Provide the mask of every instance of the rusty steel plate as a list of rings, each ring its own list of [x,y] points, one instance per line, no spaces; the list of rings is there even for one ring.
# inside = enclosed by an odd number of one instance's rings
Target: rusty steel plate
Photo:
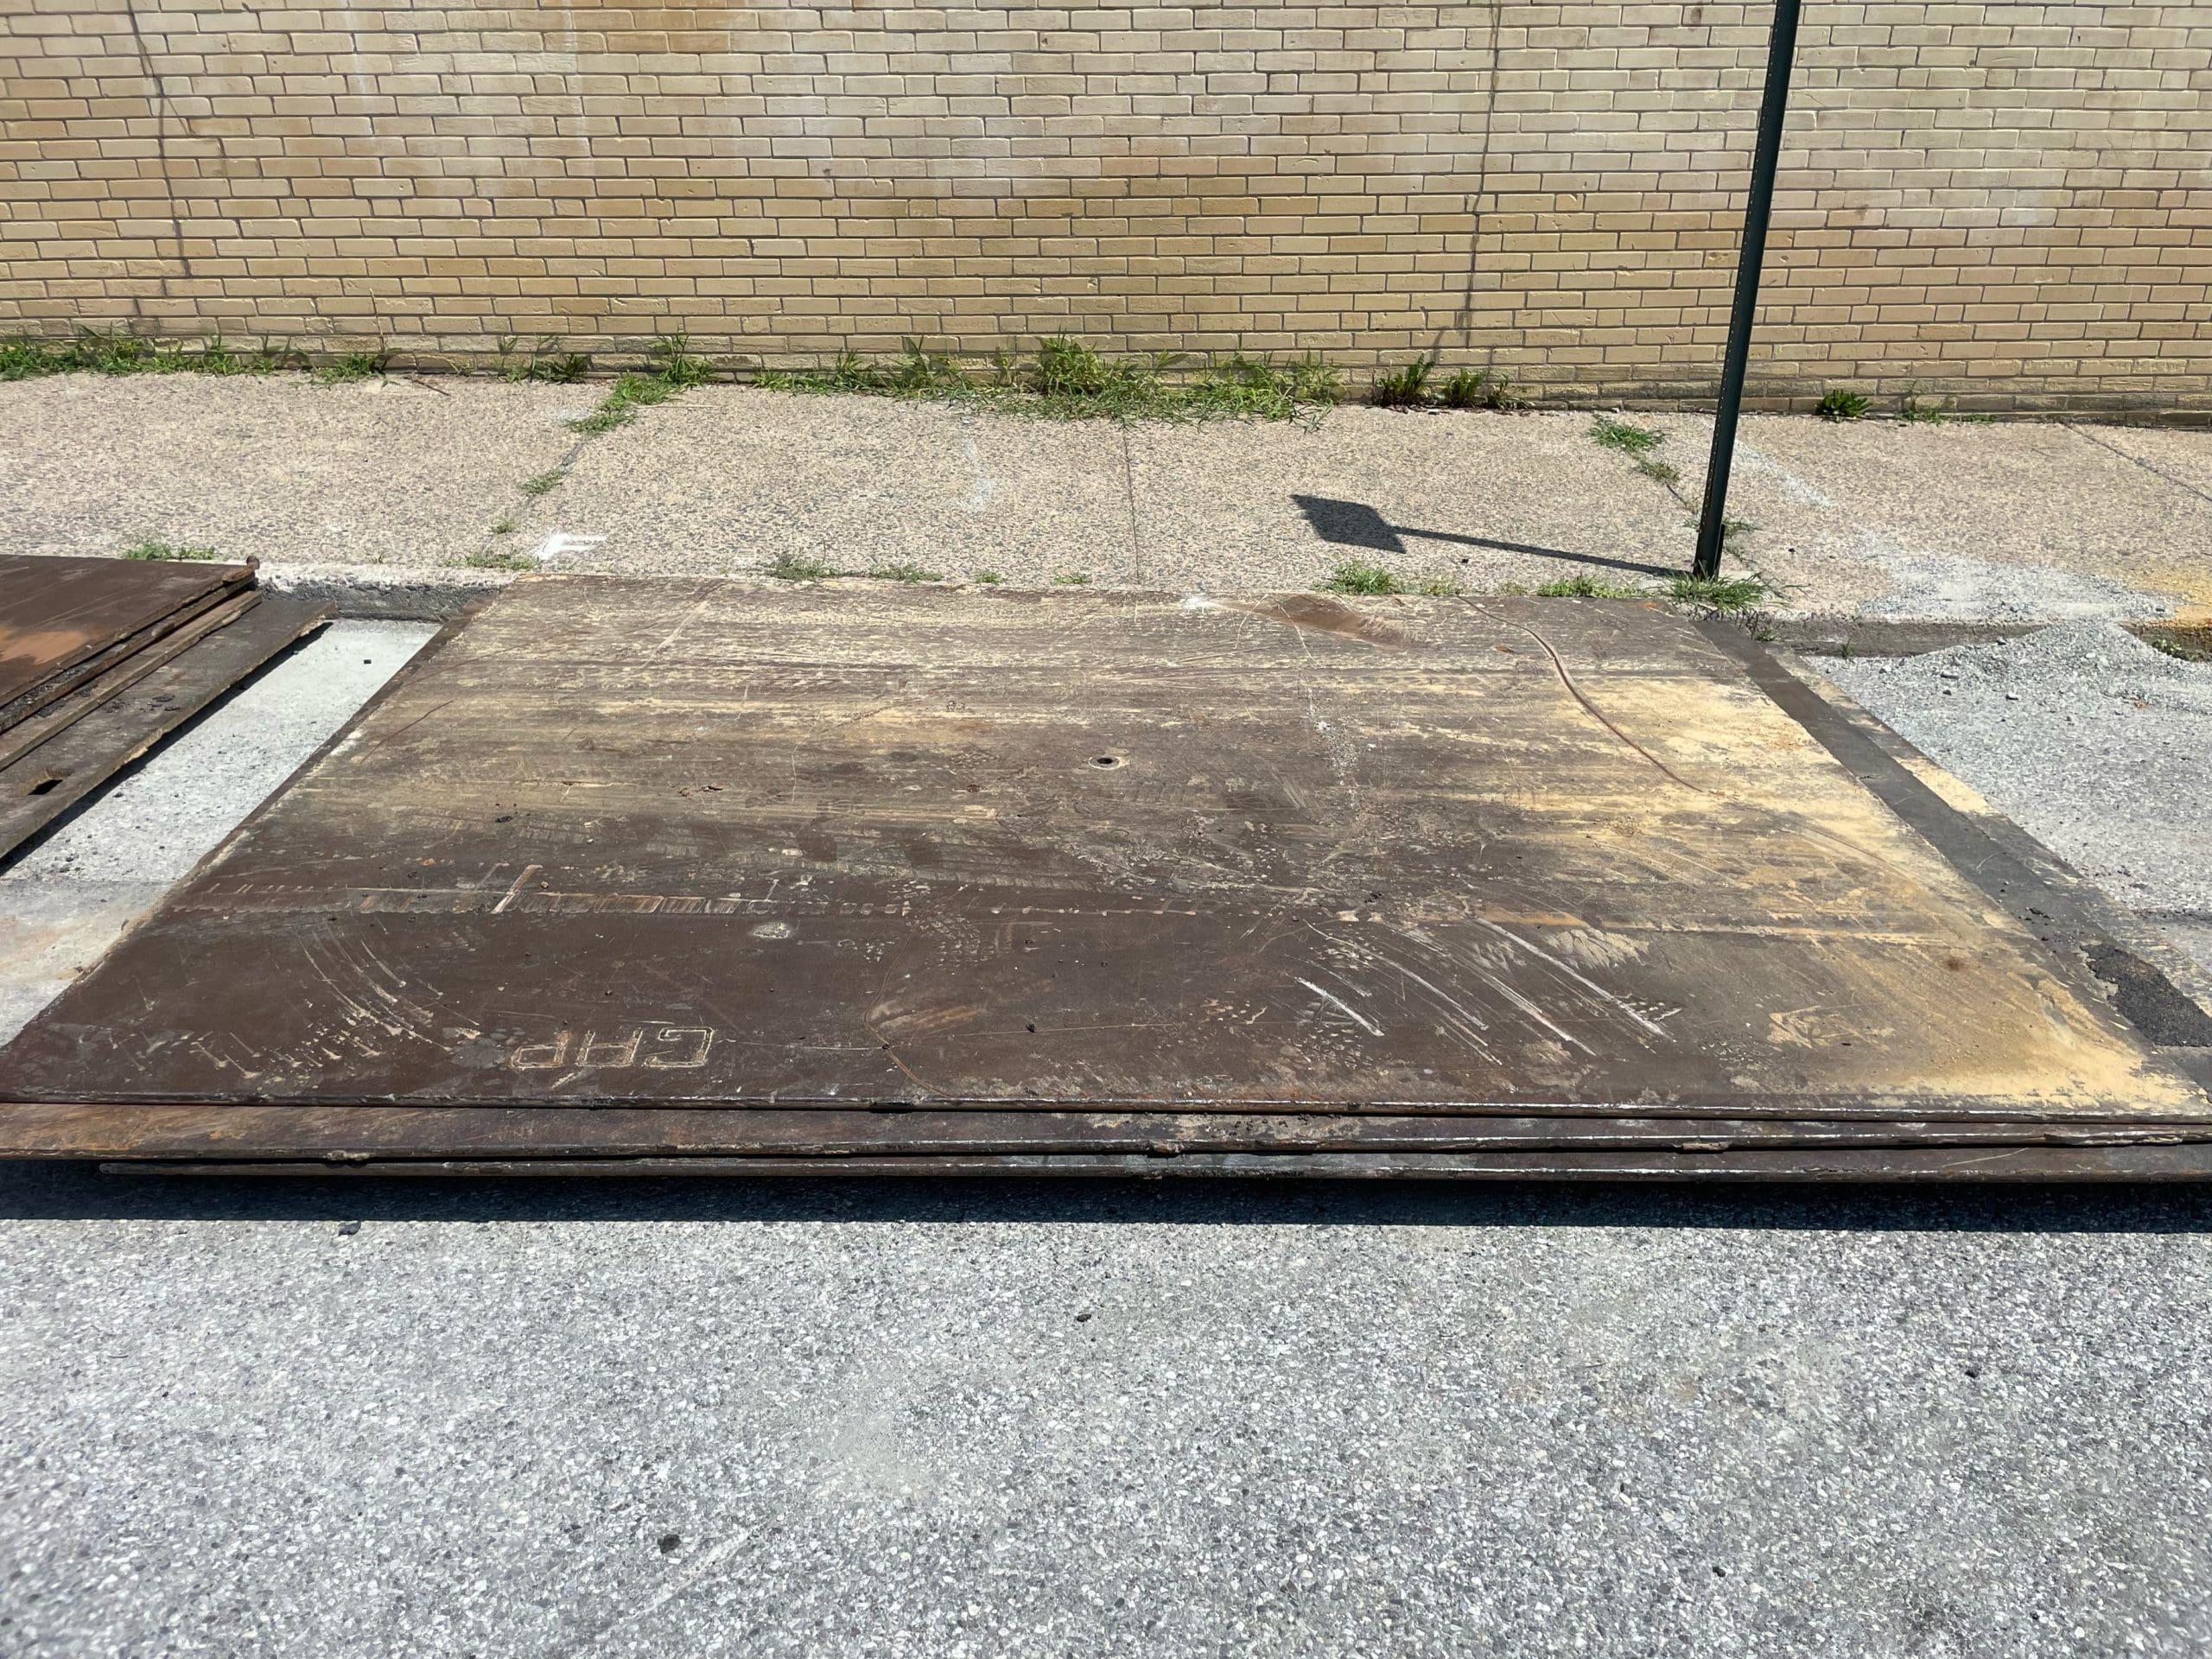
[[[136,561],[95,557],[0,555],[0,731],[26,717],[213,604],[251,587],[253,572],[249,566],[197,562]]]
[[[310,601],[248,592],[205,613],[86,688],[0,737],[0,754],[16,740],[35,736],[40,740],[0,766],[0,855],[11,852],[165,737],[323,623],[328,609]],[[39,729],[52,717],[60,728],[48,734]],[[90,697],[88,707],[73,707],[78,699]]]
[[[1232,1176],[1261,1179],[1586,1181],[1730,1185],[1751,1183],[2017,1184],[2198,1181],[2212,1179],[2212,1147],[2196,1142],[2185,1147],[1913,1148],[1891,1151],[1744,1150],[1707,1155],[1618,1152],[1478,1153],[1424,1155],[1383,1153],[1321,1153],[1303,1156],[1201,1153],[1180,1156],[1084,1154],[917,1157],[568,1158],[385,1160],[341,1163],[180,1161],[102,1166],[118,1173],[179,1173],[199,1176],[509,1178],[854,1177],[1109,1178],[1148,1179]]]
[[[1069,1154],[1156,1157],[1208,1154],[1622,1152],[1707,1154],[1741,1150],[1862,1150],[2114,1146],[2187,1147],[2199,1159],[2212,1141],[2212,1126],[2055,1125],[1997,1122],[1830,1121],[1476,1114],[1277,1114],[823,1109],[765,1107],[140,1105],[17,1103],[0,1111],[0,1159],[91,1156],[123,1160],[258,1160],[315,1157],[338,1165],[412,1160],[624,1158],[965,1157]]]
[[[117,1155],[83,1113],[31,1120],[52,1106],[354,1109],[366,1153],[404,1157],[378,1108],[520,1108],[558,1156],[590,1153],[578,1108],[766,1112],[779,1122],[761,1147],[799,1156],[808,1111],[848,1149],[855,1109],[1162,1116],[1159,1141],[1192,1115],[1729,1120],[1801,1126],[1813,1145],[1848,1122],[1998,1124],[2031,1141],[2048,1127],[2204,1125],[2212,1103],[2110,1007],[2085,973],[1972,880],[1762,684],[1757,650],[1652,606],[1516,600],[1252,600],[576,578],[530,578],[448,634],[143,925],[0,1053],[10,1151]],[[285,1128],[266,1119],[227,1155],[280,1156]],[[346,1151],[324,1113],[302,1155]]]

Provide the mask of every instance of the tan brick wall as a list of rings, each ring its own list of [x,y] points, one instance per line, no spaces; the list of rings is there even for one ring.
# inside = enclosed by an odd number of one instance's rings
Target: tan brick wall
[[[0,42],[0,331],[58,332],[80,321],[143,331],[334,343],[377,337],[409,353],[468,358],[510,334],[618,356],[667,331],[752,363],[893,349],[906,337],[978,353],[1061,331],[1121,349],[1321,353],[1354,370],[1423,352],[1501,369],[1548,396],[1633,400],[1707,396],[1716,371],[1769,8],[1737,3],[912,4],[480,7],[403,0],[327,9],[270,0],[11,0]],[[2212,5],[1808,3],[1754,386],[1769,401],[1835,385],[1964,394],[1978,405],[2212,413]]]

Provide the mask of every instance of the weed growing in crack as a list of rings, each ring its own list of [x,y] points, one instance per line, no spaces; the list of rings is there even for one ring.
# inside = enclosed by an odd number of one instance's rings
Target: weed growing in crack
[[[266,342],[250,354],[234,350],[219,333],[195,345],[136,337],[116,332],[79,327],[67,341],[20,335],[0,342],[0,381],[22,380],[75,372],[96,372],[108,375],[196,373],[220,376],[268,373],[300,364],[296,352]]]
[[[1377,373],[1370,385],[1368,401],[1372,406],[1385,408],[1429,407],[1433,401],[1428,387],[1437,361],[1433,357],[1419,358],[1398,369]]]
[[[662,337],[648,351],[649,372],[673,391],[683,390],[711,381],[715,372],[708,360],[690,352],[687,335],[680,333]]]
[[[1933,404],[1921,402],[1915,393],[1908,392],[1901,401],[1897,417],[1901,423],[1914,424],[1974,423],[1989,423],[1993,417],[1986,414],[1958,412],[1948,400]]]
[[[1825,392],[1815,406],[1815,412],[1821,417],[1832,423],[1853,422],[1864,418],[1872,408],[1871,400],[1864,394],[1844,388],[1833,388]]]
[[[1282,366],[1243,353],[1191,367],[1180,353],[1141,359],[1109,359],[1071,337],[1046,339],[1027,357],[1001,354],[987,366],[972,365],[910,341],[895,359],[874,362],[847,351],[825,370],[761,370],[753,383],[761,389],[788,392],[842,392],[963,402],[1058,419],[1184,422],[1229,418],[1292,419],[1341,402],[1342,385],[1336,371],[1312,359]]]
[[[2170,658],[2187,663],[2198,664],[2212,663],[2212,651],[2196,648],[2169,637],[2153,635],[2146,637],[2146,642],[2156,651]]]
[[[472,554],[460,562],[467,568],[516,571],[536,570],[541,568],[539,561],[527,553],[511,550],[486,550]]]
[[[213,547],[179,546],[149,539],[122,551],[120,557],[128,560],[147,562],[207,562],[218,560],[220,556]]]
[[[1600,416],[1594,419],[1590,432],[1591,439],[1600,447],[1636,456],[1643,456],[1663,442],[1665,435],[1659,430],[1641,427],[1622,418]]]
[[[867,574],[873,579],[906,583],[938,582],[945,580],[944,574],[911,563],[897,563],[870,569]]]
[[[1439,388],[1434,383],[1436,360],[1433,355],[1415,359],[1400,368],[1379,372],[1370,385],[1367,400],[1373,406],[1386,408],[1427,408],[1514,410],[1524,407],[1527,401],[1513,391],[1510,378],[1498,371],[1456,370]]]
[[[1522,407],[1525,400],[1512,390],[1510,378],[1500,372],[1462,369],[1454,372],[1444,384],[1439,400],[1445,407],[1458,410],[1485,409],[1504,410]]]
[[[780,553],[766,569],[765,574],[776,580],[792,582],[817,581],[833,577],[840,574],[836,569],[820,560],[792,552]]]
[[[556,336],[542,336],[537,345],[525,354],[518,353],[516,336],[503,336],[495,343],[493,373],[510,382],[539,382],[569,385],[582,380],[588,373],[592,364],[588,354],[561,350]]]
[[[343,384],[379,378],[386,372],[392,354],[380,347],[374,350],[357,351],[338,354],[315,369],[312,377],[319,384]]]
[[[634,418],[637,410],[663,403],[678,395],[680,389],[655,376],[626,372],[616,378],[609,393],[591,413],[567,423],[571,431],[593,435],[627,423]]]
[[[1637,587],[1609,581],[1584,572],[1572,576],[1541,584],[1534,590],[1536,596],[1602,599],[1624,599],[1647,597],[1648,591]]]
[[[1318,584],[1319,590],[1354,595],[1386,595],[1408,592],[1406,585],[1386,568],[1370,562],[1349,559],[1339,562],[1329,575]]]
[[[687,337],[677,334],[658,340],[648,352],[648,370],[622,373],[616,378],[607,395],[589,414],[568,423],[570,430],[585,435],[596,435],[631,423],[639,410],[669,401],[686,390],[712,379],[712,366],[689,350]]]
[[[1748,610],[1770,594],[1768,582],[1758,576],[1707,578],[1687,574],[1672,578],[1668,589],[1669,597],[1680,603],[1700,606],[1722,613]]]
[[[519,486],[521,493],[527,497],[536,498],[543,496],[560,485],[566,477],[565,470],[556,469],[536,476],[524,481]]]

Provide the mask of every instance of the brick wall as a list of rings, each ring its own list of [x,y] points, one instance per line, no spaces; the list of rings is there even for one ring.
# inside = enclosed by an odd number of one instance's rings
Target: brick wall
[[[893,349],[909,336],[977,353],[1061,331],[1121,349],[1322,353],[1354,371],[1432,349],[1564,399],[1703,397],[1716,371],[1769,8],[1739,3],[1031,5],[994,0],[802,7],[758,0],[675,10],[582,3],[497,9],[407,0],[321,9],[304,0],[14,0],[0,26],[0,332],[61,332],[74,324],[336,345],[378,338],[414,357],[479,357],[505,335],[624,355],[661,332],[755,363]],[[1753,391],[1769,403],[1845,383],[1892,397],[1913,385],[1987,407],[2212,413],[2212,4],[1808,3]]]

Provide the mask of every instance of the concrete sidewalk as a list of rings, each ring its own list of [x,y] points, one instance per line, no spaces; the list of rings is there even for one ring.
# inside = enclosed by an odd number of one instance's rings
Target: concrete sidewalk
[[[500,563],[676,575],[754,572],[788,553],[857,573],[910,565],[963,580],[985,570],[1029,585],[1081,575],[1097,584],[1220,590],[1306,588],[1347,556],[1379,562],[1406,579],[1450,578],[1478,592],[1585,574],[1635,583],[1687,568],[1709,425],[1681,415],[1634,417],[1665,436],[1653,455],[1681,474],[1670,485],[1592,441],[1590,413],[1402,412],[1347,405],[1307,424],[1065,423],[941,404],[701,386],[597,436],[570,429],[607,390],[450,378],[321,385],[305,378],[72,377],[0,385],[0,544],[30,551],[100,553],[151,540],[262,558],[276,581],[339,577],[442,588],[505,580]],[[1744,425],[1732,512],[1747,522],[1729,567],[1767,577],[1784,614],[2017,623],[2084,617],[2212,621],[2212,433],[2052,424],[1921,425],[1754,416]]]

